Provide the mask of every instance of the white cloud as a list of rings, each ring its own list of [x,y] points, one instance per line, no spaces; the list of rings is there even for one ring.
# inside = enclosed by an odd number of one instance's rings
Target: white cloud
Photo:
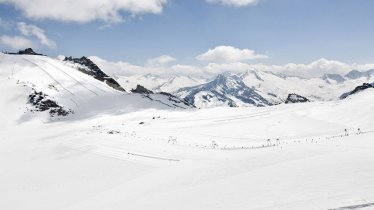
[[[123,12],[127,12],[133,14],[152,13],[157,14],[162,12],[163,5],[166,4],[167,0],[89,0],[91,1],[83,0],[60,0],[56,1],[50,0],[0,0],[0,3],[7,3],[12,4],[23,13],[26,17],[34,19],[48,19],[60,21],[81,22],[88,22],[96,20],[101,20],[107,22],[119,22],[123,19],[120,13]]]
[[[34,25],[29,25],[23,22],[20,22],[16,24],[19,31],[20,31],[22,35],[27,36],[33,36],[37,38],[40,42],[42,44],[48,47],[48,48],[55,49],[56,47],[56,43],[52,40],[47,37],[42,29]]]
[[[176,60],[177,59],[173,57],[168,55],[162,55],[162,56],[150,59],[147,61],[147,65],[150,66],[163,66],[172,62]]]
[[[104,71],[110,75],[115,76],[121,76],[142,75],[152,73],[152,74],[167,75],[200,75],[204,74],[203,69],[195,66],[183,65],[178,64],[166,67],[164,66],[139,66],[133,65],[127,62],[120,61],[114,62],[105,60],[96,56],[91,56],[90,59],[96,64]]]
[[[370,69],[374,69],[374,64],[348,64],[340,61],[328,60],[323,58],[307,64],[300,64],[290,63],[283,65],[250,64],[241,62],[223,63],[210,63],[204,66],[200,66],[182,65],[178,64],[166,67],[140,66],[133,65],[127,62],[115,62],[107,61],[98,57],[90,57],[98,66],[111,75],[123,76],[138,75],[143,75],[149,73],[163,75],[190,75],[210,77],[228,71],[236,73],[239,73],[255,69],[263,71],[270,71],[276,73],[280,73],[291,76],[298,76],[306,78],[310,78],[323,76],[325,74],[339,74],[343,75],[354,69],[361,71],[364,71]]]
[[[252,64],[242,63],[240,62],[224,64],[211,63],[204,67],[206,72],[210,74],[216,74],[221,73],[227,71],[238,72],[242,72],[255,69],[265,71],[270,71],[276,73],[281,73],[290,76],[297,76],[307,78],[319,77],[325,74],[338,74],[343,75],[354,69],[361,71],[369,70],[370,69],[374,69],[374,64],[348,64],[343,62],[326,59],[322,58],[318,60],[307,64],[302,64],[290,63],[283,65]]]
[[[268,58],[266,57],[268,56],[255,53],[255,51],[248,49],[240,49],[230,46],[219,46],[213,49],[210,49],[206,52],[196,57],[196,59],[200,60],[201,61],[208,61],[221,63],[234,62],[242,61],[247,60],[259,59],[264,58]]]
[[[259,0],[206,0],[207,2],[212,3],[219,3],[225,5],[233,6],[237,7],[241,7],[245,6],[252,5],[256,4],[258,1]]]
[[[0,43],[4,45],[13,49],[18,49],[16,50],[32,47],[34,46],[31,40],[28,39],[24,37],[19,36],[15,36],[11,37],[12,36],[5,36],[5,35],[0,37]]]

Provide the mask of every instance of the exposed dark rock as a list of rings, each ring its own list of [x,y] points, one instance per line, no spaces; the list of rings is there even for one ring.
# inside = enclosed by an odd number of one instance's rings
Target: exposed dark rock
[[[183,99],[180,98],[173,95],[169,93],[164,92],[160,92],[159,94],[167,96],[169,101],[171,101],[177,104],[183,103],[185,105],[191,107],[195,107],[194,105],[189,103],[187,100]]]
[[[305,97],[298,95],[299,94],[291,93],[293,94],[289,94],[285,102],[286,104],[295,103],[301,103],[310,102],[310,100]]]
[[[45,55],[34,52],[32,48],[28,48],[24,50],[21,50],[17,53],[7,52],[5,52],[6,54],[17,55],[34,55],[45,56]]]
[[[146,88],[140,85],[136,85],[138,86],[136,88],[131,90],[131,92],[141,94],[152,94],[154,93],[150,90],[149,90]]]
[[[362,85],[358,86],[353,90],[349,92],[345,93],[340,96],[340,99],[344,99],[351,95],[353,95],[357,93],[370,88],[374,88],[374,84],[373,86],[374,82],[373,84],[365,83]]]
[[[106,132],[108,133],[106,134],[111,134],[111,135],[115,134],[119,134],[122,132],[115,130],[111,130]]]
[[[93,77],[98,80],[104,82],[109,86],[117,90],[121,91],[125,91],[120,85],[119,83],[105,73],[94,63],[88,58],[84,56],[80,58],[65,57],[64,61],[68,61],[79,64],[88,68],[78,68],[78,70]]]
[[[138,84],[136,88],[131,90],[132,93],[140,94],[145,98],[149,99],[149,100],[158,102],[167,106],[177,108],[182,108],[184,109],[188,107],[191,108],[195,108],[195,106],[189,103],[185,100],[166,92],[155,93],[152,91]],[[161,95],[163,99],[160,98]]]
[[[33,105],[35,108],[36,109],[30,111],[41,111],[39,112],[49,111],[51,117],[56,116],[54,115],[61,116],[66,116],[74,112],[71,109],[67,110],[66,110],[54,101],[48,98],[48,95],[47,95],[42,92],[38,92],[34,90],[34,92],[33,93],[29,95],[29,103]]]

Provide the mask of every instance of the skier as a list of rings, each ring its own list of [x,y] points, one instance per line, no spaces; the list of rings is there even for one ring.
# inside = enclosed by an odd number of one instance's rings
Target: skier
[[[344,131],[345,131],[345,136],[348,136],[348,132],[346,128]]]
[[[271,140],[269,139],[267,139],[267,146],[271,146]]]
[[[177,140],[175,137],[171,136],[169,136],[169,138],[168,143],[175,144],[176,144]]]
[[[212,148],[215,149],[218,145],[215,141],[212,141]]]
[[[361,130],[362,129],[358,128],[358,134],[357,132],[358,135],[362,134]]]
[[[131,137],[134,138],[136,137],[136,132],[134,130],[131,134]]]

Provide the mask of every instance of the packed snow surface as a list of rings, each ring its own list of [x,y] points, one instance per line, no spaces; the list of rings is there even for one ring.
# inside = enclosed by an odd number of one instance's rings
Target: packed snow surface
[[[53,59],[29,56],[15,57],[1,55],[0,68],[0,174],[0,209],[119,209],[159,210],[192,209],[336,209],[342,207],[351,207],[355,209],[369,209],[374,206],[374,89],[363,91],[344,100],[263,107],[195,109],[171,109],[133,94],[121,93]],[[43,113],[28,113],[27,97],[32,87],[53,97],[61,105],[74,109],[75,113],[65,117],[50,117]],[[60,72],[52,64],[65,71]]]

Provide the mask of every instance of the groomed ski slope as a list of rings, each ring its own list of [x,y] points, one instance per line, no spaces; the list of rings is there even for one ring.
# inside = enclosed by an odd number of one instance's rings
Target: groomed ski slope
[[[86,88],[67,78],[62,84],[77,97],[59,87],[60,92],[55,93],[48,89],[50,95],[71,105],[67,98],[76,100],[81,107],[73,117],[51,119],[43,113],[24,113],[29,87],[17,84],[17,80],[27,78],[19,73],[9,74],[2,70],[0,84],[0,108],[2,112],[0,120],[0,209],[158,209],[162,210],[187,209],[334,209],[353,205],[357,209],[371,209],[374,198],[374,90],[368,90],[341,101],[309,103],[258,108],[225,108],[180,110],[159,108],[137,96],[130,94],[123,96],[133,98],[120,106],[106,105],[117,93],[95,81]],[[48,63],[38,63],[37,67],[30,63],[30,81],[40,86],[39,76],[33,77],[41,66],[47,69]],[[106,103],[96,103],[100,98],[87,89],[97,92],[110,91],[104,98]],[[55,86],[64,78],[63,73],[50,72],[53,78],[60,74]],[[53,81],[46,78],[42,79],[47,85]],[[79,82],[91,81],[88,76]],[[86,114],[88,109],[97,114]],[[358,127],[363,133],[357,136]],[[345,136],[344,129],[348,130],[349,135]],[[95,104],[91,108],[88,102]],[[3,61],[1,67],[6,69]],[[72,92],[79,87],[80,91]]]

